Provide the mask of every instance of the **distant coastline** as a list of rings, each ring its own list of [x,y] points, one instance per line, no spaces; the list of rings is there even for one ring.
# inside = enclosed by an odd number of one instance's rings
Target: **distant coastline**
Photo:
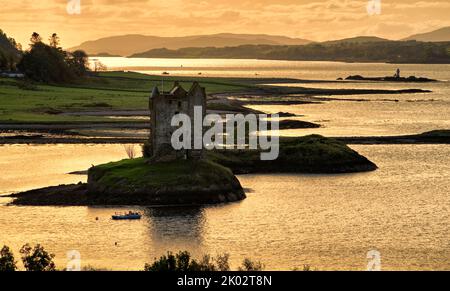
[[[165,48],[153,49],[140,53],[132,54],[129,58],[184,58],[193,59],[204,58],[227,59],[249,59],[272,60],[297,61],[334,61],[352,63],[357,62],[364,63],[435,64],[450,64],[450,42],[430,43],[426,42],[406,41],[372,41],[370,42],[345,42],[315,43],[304,45],[244,45],[233,47],[206,47],[202,48],[194,47],[183,48],[174,50]]]
[[[91,54],[88,56],[92,58],[99,57],[123,57],[120,55],[118,55],[106,53],[99,53],[97,54]]]

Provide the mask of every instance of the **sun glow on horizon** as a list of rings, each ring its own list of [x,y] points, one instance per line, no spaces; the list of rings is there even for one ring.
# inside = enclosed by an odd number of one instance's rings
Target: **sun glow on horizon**
[[[163,2],[154,0],[72,0],[8,1],[2,3],[0,28],[27,47],[31,33],[35,31],[41,34],[45,39],[54,32],[59,33],[64,47],[72,47],[86,41],[114,35],[135,34],[166,36],[202,35],[228,32],[239,33],[280,35],[317,41],[329,40],[364,35],[372,35],[392,39],[400,39],[416,33],[422,33],[450,25],[448,15],[450,11],[450,2],[441,0],[431,1],[381,1],[382,9],[380,14],[372,15],[367,12],[367,0],[327,0],[314,2],[302,0],[231,0],[226,2],[215,0],[204,1],[186,0],[168,0]],[[67,6],[68,1],[80,1],[81,6],[80,13],[68,13]]]

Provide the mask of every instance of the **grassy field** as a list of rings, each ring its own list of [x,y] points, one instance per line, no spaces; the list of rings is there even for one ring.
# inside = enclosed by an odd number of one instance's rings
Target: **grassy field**
[[[104,72],[95,77],[90,77],[76,83],[58,86],[43,85],[39,84],[35,85],[24,84],[20,81],[10,79],[0,78],[0,123],[30,123],[81,122],[112,121],[111,119],[103,117],[75,116],[62,115],[59,113],[68,112],[112,110],[143,110],[148,108],[148,98],[153,87],[157,84],[161,89],[162,81],[162,76],[151,76],[137,73],[121,72]],[[199,81],[201,85],[205,87],[208,94],[223,92],[233,92],[247,90],[255,88],[254,82],[250,79],[243,79],[172,77],[164,76],[164,89],[169,90],[174,81],[179,81],[188,90],[193,81]]]

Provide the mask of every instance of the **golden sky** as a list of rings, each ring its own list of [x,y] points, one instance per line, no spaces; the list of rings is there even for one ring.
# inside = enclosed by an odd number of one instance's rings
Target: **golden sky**
[[[310,1],[300,0],[0,0],[0,28],[26,46],[32,32],[36,31],[46,38],[55,31],[60,35],[63,47],[71,47],[87,40],[91,40],[107,36],[126,34],[139,34],[163,36],[178,36],[227,32],[238,33],[260,33],[291,36],[318,41],[365,35],[373,35],[393,39],[403,38],[412,34],[426,32],[446,26],[450,26],[450,0],[444,0],[381,0],[381,14],[369,15],[366,8],[369,0],[314,0]],[[81,1],[81,14],[69,14],[66,8],[68,1]]]

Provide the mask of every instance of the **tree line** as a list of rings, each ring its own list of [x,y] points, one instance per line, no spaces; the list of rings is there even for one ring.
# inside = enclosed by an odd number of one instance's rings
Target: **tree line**
[[[87,75],[89,71],[88,55],[84,51],[80,50],[69,52],[62,49],[59,36],[55,33],[50,36],[46,44],[37,32],[33,33],[30,39],[29,49],[25,50],[12,38],[7,37],[0,29],[0,70],[9,71],[13,71],[18,70],[26,75],[26,77],[34,81],[49,83],[59,83],[70,82]]]
[[[176,254],[170,252],[149,264],[145,264],[144,271],[156,272],[161,271],[187,272],[188,271],[231,271],[228,254],[221,255],[214,257],[207,255],[203,256],[200,260],[193,259],[190,253],[186,251],[181,251]],[[20,250],[21,260],[26,271],[36,271],[40,272],[47,271],[56,271],[58,270],[54,261],[55,255],[50,253],[42,246],[38,244],[33,247],[26,243]],[[0,272],[11,272],[18,271],[17,262],[11,249],[6,245],[0,251]],[[237,271],[261,271],[265,268],[261,262],[252,260],[245,258]],[[94,271],[99,270],[87,265],[81,270],[86,271]],[[303,270],[307,271],[311,268],[304,266]]]
[[[33,247],[28,244],[26,244],[20,249],[21,259],[24,266],[27,271],[55,271],[56,269],[55,262],[54,264],[53,260],[55,256],[49,253],[39,244]],[[17,263],[15,260],[14,255],[9,247],[5,246],[0,250],[0,272],[9,272],[17,270]]]
[[[163,48],[159,49],[154,49],[146,52],[133,55],[130,57],[167,58],[197,58],[256,59],[279,60],[312,61],[332,61],[355,62],[375,62],[398,63],[450,63],[450,42],[433,43],[429,42],[406,41],[348,42],[343,41],[335,43],[315,43],[304,45],[245,45],[234,47],[229,47],[219,48],[215,47],[197,48],[183,48],[176,50],[171,50]]]

